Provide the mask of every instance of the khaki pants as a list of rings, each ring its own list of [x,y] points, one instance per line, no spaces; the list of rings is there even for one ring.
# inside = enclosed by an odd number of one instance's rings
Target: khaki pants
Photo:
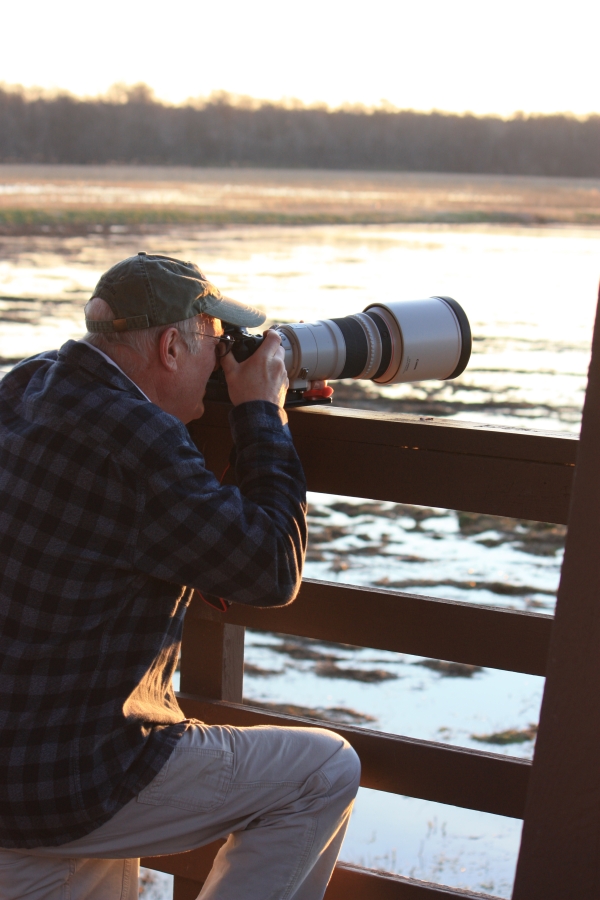
[[[240,728],[191,724],[166,764],[152,782],[104,825],[83,838],[61,846],[27,851],[0,850],[0,900],[137,900],[139,856],[164,855],[189,850],[228,836],[198,897],[209,900],[321,900],[337,859],[358,787],[360,768],[358,758],[347,742],[334,733],[322,729],[266,727]]]

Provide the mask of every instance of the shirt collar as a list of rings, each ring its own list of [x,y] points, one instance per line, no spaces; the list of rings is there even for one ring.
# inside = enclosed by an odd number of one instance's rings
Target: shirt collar
[[[145,398],[148,402],[152,402],[141,388],[136,383],[131,377],[127,375],[115,361],[100,349],[96,346],[82,339],[78,342],[85,344],[85,346],[90,348],[100,355],[109,363],[113,366],[126,378],[135,385],[137,389]]]

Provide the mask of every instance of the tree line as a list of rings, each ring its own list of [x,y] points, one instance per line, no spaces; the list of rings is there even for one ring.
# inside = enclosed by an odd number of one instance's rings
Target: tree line
[[[177,106],[158,101],[146,85],[110,91],[105,97],[83,99],[67,94],[33,94],[22,88],[0,87],[0,162],[87,164],[125,163],[203,166],[238,166],[476,173],[588,177],[600,177],[600,114],[579,118],[567,115],[517,115],[506,120],[499,117],[417,112],[385,107],[370,110],[352,107],[336,109],[240,100],[225,94]]]

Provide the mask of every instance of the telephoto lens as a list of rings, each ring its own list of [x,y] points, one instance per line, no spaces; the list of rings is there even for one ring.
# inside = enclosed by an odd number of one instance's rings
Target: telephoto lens
[[[370,304],[363,312],[339,318],[321,320],[311,323],[296,323],[276,326],[285,352],[285,362],[289,380],[288,405],[302,401],[312,382],[350,378],[371,380],[379,384],[391,384],[435,379],[446,380],[459,376],[467,366],[471,352],[472,338],[467,316],[457,301],[444,295],[423,299]],[[226,329],[234,339],[233,353],[238,361],[243,361],[255,351],[262,341],[262,337],[235,329]]]
[[[450,297],[431,297],[420,300],[371,304],[361,313],[340,318],[278,326],[286,356],[286,365],[291,389],[306,389],[311,381],[349,378],[369,379],[381,384],[455,378],[463,372],[469,360],[471,351],[471,333],[468,320],[460,305]]]

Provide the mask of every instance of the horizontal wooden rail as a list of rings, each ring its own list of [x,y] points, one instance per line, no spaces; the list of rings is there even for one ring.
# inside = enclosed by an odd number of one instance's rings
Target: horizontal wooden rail
[[[400,876],[390,875],[359,867],[341,863],[336,866],[324,900],[497,900],[489,895],[445,887]],[[217,841],[199,849],[176,855],[142,858],[141,865],[178,876],[188,883],[179,884],[174,900],[195,900],[210,870],[215,855],[223,842]]]
[[[178,695],[186,716],[214,724],[330,727],[352,743],[362,760],[362,786],[515,818],[523,818],[531,767],[530,761],[359,728],[277,714],[239,703],[242,687],[228,688],[228,670],[241,668],[241,652],[223,651],[212,669],[195,661],[194,651],[205,629],[220,629],[240,650],[244,627],[544,676],[553,621],[547,616],[398,592],[306,580],[294,605],[281,609],[255,609],[234,605],[224,616],[209,609],[196,596],[188,612],[188,648],[182,659],[182,686],[189,692]],[[290,410],[289,422],[311,491],[566,524],[578,446],[577,436],[498,428],[431,418],[322,407]],[[328,889],[327,900],[359,897],[363,900],[473,900],[487,896],[339,864]],[[221,477],[232,445],[226,404],[208,403],[203,419],[190,424],[191,436],[206,457],[207,465]],[[210,868],[217,845],[172,857],[146,859],[146,864],[176,874],[175,900],[194,900]]]
[[[289,410],[290,428],[306,473],[309,489],[320,492],[438,507],[566,524],[578,440],[576,436],[492,427],[427,417],[405,416],[330,407]],[[221,474],[231,440],[228,422],[228,404],[208,403],[205,416],[190,425],[191,435],[205,455],[209,467]]]
[[[209,700],[181,693],[178,698],[185,715],[214,725],[232,725],[242,727],[263,724],[302,727],[328,727],[348,740],[360,756],[362,767],[361,786],[510,817],[522,819],[531,764],[526,760],[384,733],[352,726],[332,724],[273,713],[246,705]]]
[[[346,900],[350,898],[364,900],[495,900],[490,895],[446,887],[413,879],[376,872],[360,867],[341,863],[336,868],[326,894],[326,900]]]
[[[213,610],[196,595],[186,615],[257,629],[433,658],[544,676],[553,619],[546,615],[437,599],[424,596],[304,579],[298,598],[288,608],[260,609],[234,604],[225,615]]]

